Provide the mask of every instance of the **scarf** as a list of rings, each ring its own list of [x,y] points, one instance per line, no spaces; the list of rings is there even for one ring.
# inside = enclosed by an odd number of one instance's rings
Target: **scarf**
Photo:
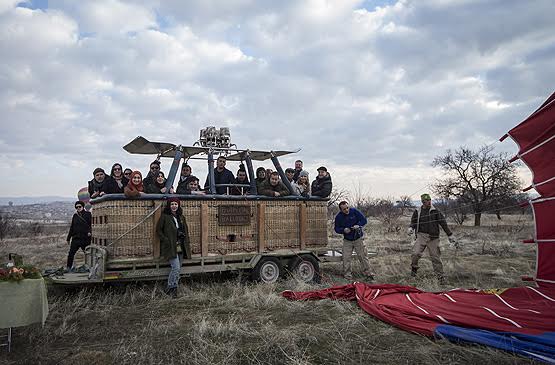
[[[135,191],[144,192],[144,189],[142,181],[142,176],[140,172],[139,171],[135,171],[131,174],[129,182],[127,185],[127,188],[132,191]],[[137,185],[133,184],[133,178],[136,174],[137,175],[141,178],[140,182],[141,180],[140,184]]]

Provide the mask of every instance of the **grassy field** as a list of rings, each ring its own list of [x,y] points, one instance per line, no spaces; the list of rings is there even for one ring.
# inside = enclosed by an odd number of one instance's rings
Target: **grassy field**
[[[454,345],[444,340],[434,340],[402,331],[372,318],[357,307],[355,302],[329,301],[293,302],[283,299],[280,294],[284,290],[312,290],[347,283],[340,275],[340,266],[335,264],[323,267],[322,283],[318,285],[301,283],[289,278],[272,285],[251,283],[239,275],[199,275],[184,279],[179,299],[170,299],[163,293],[164,283],[151,283],[102,286],[64,291],[49,289],[50,314],[44,327],[32,326],[15,329],[12,354],[0,348],[0,363],[5,364],[321,364],[473,364],[492,363],[500,364],[533,363],[529,360],[487,347]],[[404,233],[386,233],[377,221],[371,220],[366,230],[369,251],[378,253],[370,259],[378,283],[395,283],[413,285],[421,289],[433,291],[457,287],[476,288],[498,288],[525,285],[519,275],[534,274],[535,246],[519,243],[523,239],[531,237],[533,230],[531,216],[505,216],[500,222],[493,216],[484,216],[482,227],[450,225],[463,246],[458,251],[450,248],[444,242],[442,255],[447,277],[447,285],[439,286],[432,273],[431,265],[426,255],[422,260],[418,279],[409,278],[411,242]],[[63,266],[68,248],[65,242],[65,231],[55,235],[10,239],[0,242],[0,257],[5,257],[9,251],[23,254],[26,263],[32,263],[42,268]],[[333,245],[340,245],[339,236],[333,236],[330,240]],[[77,254],[77,265],[83,254]]]

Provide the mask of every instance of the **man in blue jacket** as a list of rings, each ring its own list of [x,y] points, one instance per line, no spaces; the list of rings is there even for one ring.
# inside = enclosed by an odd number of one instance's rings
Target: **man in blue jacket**
[[[359,260],[364,269],[363,273],[369,280],[373,280],[373,276],[371,272],[363,237],[363,226],[367,224],[367,220],[361,212],[354,208],[350,208],[346,201],[342,201],[339,205],[340,212],[335,216],[335,232],[339,234],[343,234],[343,250],[342,254],[343,260],[343,272],[345,279],[352,280],[352,253],[354,249]]]

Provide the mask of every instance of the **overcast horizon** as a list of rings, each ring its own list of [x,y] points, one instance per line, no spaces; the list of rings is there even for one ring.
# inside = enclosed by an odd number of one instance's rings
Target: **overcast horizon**
[[[303,150],[280,160],[284,169],[300,158],[313,180],[318,166],[327,166],[336,187],[375,196],[419,196],[442,173],[430,166],[433,158],[449,149],[493,145],[496,152],[517,153],[517,147],[510,139],[502,143],[496,140],[538,108],[555,89],[555,1],[448,1],[444,0],[398,1],[222,1],[63,1],[26,1],[0,0],[0,104],[2,111],[0,130],[0,165],[4,172],[0,196],[72,196],[91,179],[94,167],[102,167],[108,172],[115,161],[146,174],[154,156],[129,155],[121,147],[140,135],[152,141],[191,145],[198,139],[200,129],[210,125],[230,128],[232,140],[238,147],[265,150]],[[204,181],[207,168],[194,160],[192,172]],[[530,174],[524,166],[518,168],[524,186],[530,185]],[[162,159],[162,170],[168,173],[171,159]],[[270,160],[256,166],[272,167]],[[230,163],[234,174],[238,165]]]

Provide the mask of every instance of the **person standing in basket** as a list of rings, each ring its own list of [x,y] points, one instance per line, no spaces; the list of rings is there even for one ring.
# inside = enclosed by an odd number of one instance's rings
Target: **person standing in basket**
[[[189,234],[187,224],[180,205],[180,199],[173,197],[167,200],[167,205],[160,217],[157,226],[157,233],[160,239],[160,253],[163,258],[169,261],[171,268],[168,278],[166,293],[176,299],[180,275],[181,263],[183,256],[191,258]]]
[[[75,206],[76,212],[74,213],[69,231],[67,237],[67,242],[70,247],[67,259],[67,272],[73,272],[73,263],[76,252],[80,249],[84,251],[91,241],[91,230],[92,214],[84,209],[85,205],[84,201],[76,201]]]
[[[363,233],[363,226],[367,224],[367,220],[363,214],[358,210],[354,208],[350,208],[346,201],[341,201],[339,205],[340,212],[335,216],[335,232],[339,234],[343,234],[343,249],[342,253],[343,263],[343,270],[344,278],[348,280],[352,280],[352,253],[354,248],[358,259],[363,267],[363,273],[369,281],[374,279],[367,256],[367,251],[364,244]]]

